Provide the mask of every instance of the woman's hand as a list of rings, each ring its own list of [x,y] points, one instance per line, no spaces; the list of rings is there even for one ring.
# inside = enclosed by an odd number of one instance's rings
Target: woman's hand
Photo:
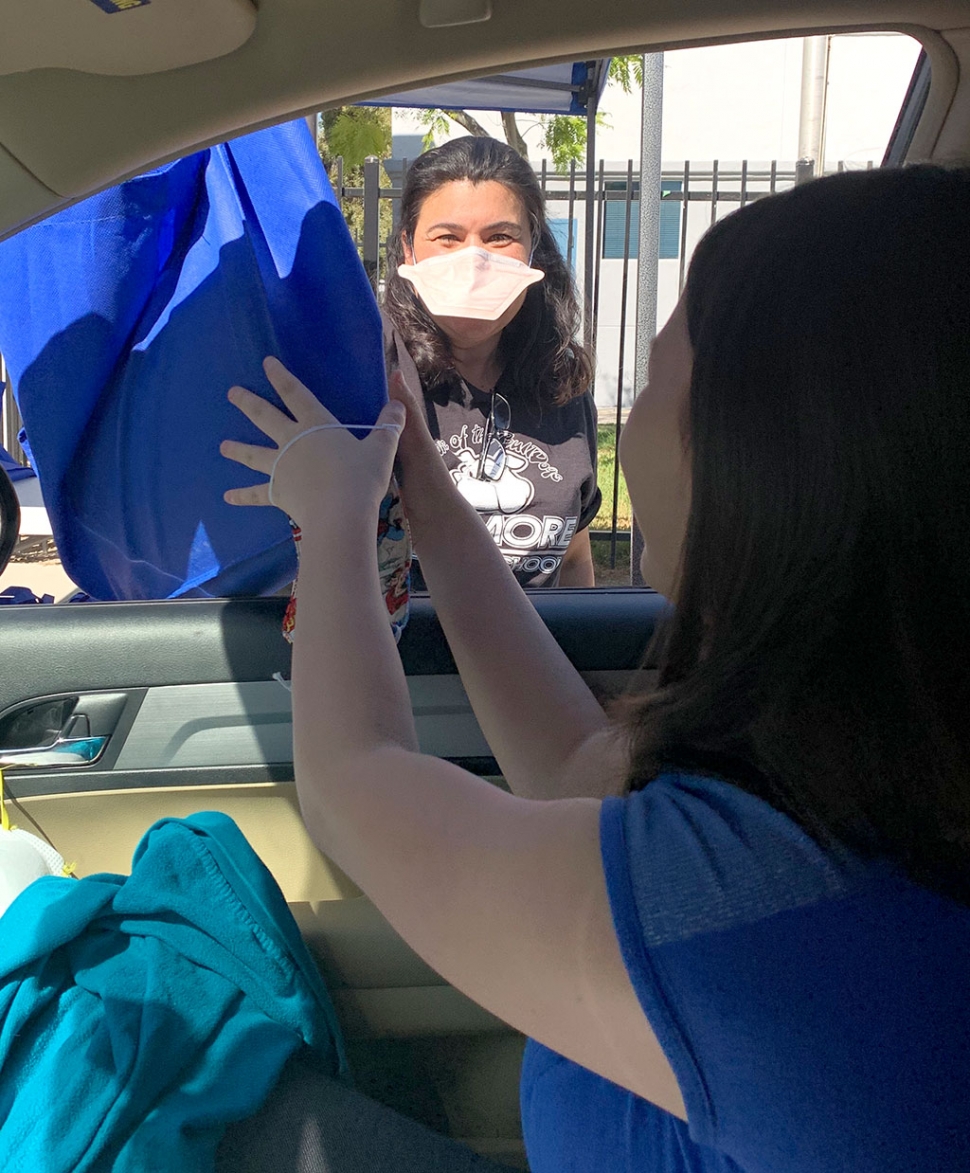
[[[374,429],[362,441],[350,433],[280,361],[270,356],[264,362],[264,372],[290,414],[286,415],[264,399],[239,386],[231,388],[227,397],[277,446],[270,448],[226,439],[220,446],[221,455],[272,478],[257,485],[227,491],[223,497],[231,505],[278,506],[303,528],[315,519],[343,522],[375,515],[390,481],[398,439],[406,421],[405,406],[396,400],[385,405]]]

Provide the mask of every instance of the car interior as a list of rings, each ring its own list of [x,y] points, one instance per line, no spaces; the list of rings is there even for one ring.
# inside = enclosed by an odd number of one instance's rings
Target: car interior
[[[293,782],[290,696],[275,675],[288,676],[290,648],[280,633],[286,599],[268,598],[0,607],[0,766],[27,828],[34,820],[79,874],[127,871],[137,840],[157,818],[216,808],[233,817],[276,878],[335,998],[357,1087],[500,1161],[526,1167],[519,1120],[518,1079],[523,1039],[449,986],[406,946],[352,882],[314,848],[301,823]],[[529,0],[361,0],[351,6],[328,0],[8,0],[0,24],[0,239],[118,181],[208,145],[324,108],[438,82],[554,62],[782,37],[877,30],[903,31],[922,45],[929,83],[911,87],[891,145],[890,161],[965,159],[970,151],[970,0]],[[651,683],[641,654],[667,603],[649,588],[537,591],[533,602],[558,641],[604,699]],[[422,748],[503,784],[469,706],[428,597],[416,596],[401,644]]]

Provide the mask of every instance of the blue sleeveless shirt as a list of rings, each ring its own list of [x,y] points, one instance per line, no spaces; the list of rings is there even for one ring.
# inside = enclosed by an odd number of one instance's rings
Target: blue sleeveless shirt
[[[601,849],[613,919],[624,960],[638,999],[679,1081],[689,1124],[531,1041],[527,1048],[520,1087],[523,1123],[531,1173],[945,1173],[970,1170],[970,909],[913,884],[894,867],[823,852],[797,825],[764,802],[720,779],[668,774],[627,798],[605,800],[601,816]]]

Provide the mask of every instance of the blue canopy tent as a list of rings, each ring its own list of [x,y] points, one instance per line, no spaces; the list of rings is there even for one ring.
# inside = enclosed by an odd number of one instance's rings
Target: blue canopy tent
[[[540,66],[525,70],[460,80],[393,94],[359,104],[400,107],[485,110],[531,113],[562,114],[584,116],[593,115],[606,82],[609,59]]]
[[[592,192],[595,172],[595,133],[598,105],[608,78],[610,58],[561,63],[471,79],[463,79],[438,85],[392,94],[360,104],[386,107],[479,110],[582,116],[587,119],[586,162],[586,193]],[[584,344],[590,344],[592,331],[590,295],[593,286],[594,256],[595,204],[591,198],[585,200],[584,311]]]

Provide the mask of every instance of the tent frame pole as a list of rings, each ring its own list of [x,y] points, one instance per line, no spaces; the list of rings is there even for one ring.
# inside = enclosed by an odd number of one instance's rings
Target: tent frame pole
[[[595,273],[595,222],[596,204],[594,192],[596,152],[596,123],[599,99],[599,79],[605,64],[602,60],[590,64],[590,72],[586,119],[587,126],[586,145],[585,224],[584,240],[583,343],[585,349],[590,350],[593,344],[593,297]]]

